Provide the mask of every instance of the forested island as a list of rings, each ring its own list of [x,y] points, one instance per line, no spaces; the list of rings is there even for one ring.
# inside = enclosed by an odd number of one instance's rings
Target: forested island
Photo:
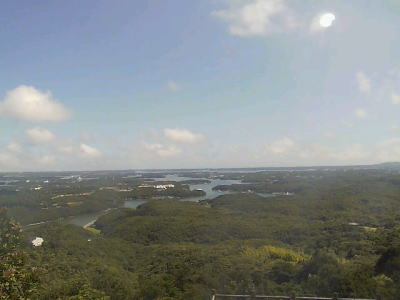
[[[25,226],[20,234],[20,244],[12,249],[26,253],[25,267],[31,271],[29,290],[31,299],[210,299],[213,290],[225,293],[251,293],[277,295],[320,296],[331,297],[336,294],[341,297],[397,299],[400,292],[400,173],[397,167],[359,167],[276,170],[198,171],[150,174],[120,171],[73,175],[63,174],[24,174],[18,179],[12,174],[3,174],[0,200],[8,215],[23,225],[46,222],[32,226]],[[94,211],[110,210],[85,228],[68,224],[63,217]],[[216,197],[208,197],[204,191],[193,189],[196,184],[210,184],[217,180],[240,180],[239,184],[214,186],[227,192]],[[124,207],[123,203],[130,199],[142,199],[144,203],[134,209]],[[166,174],[182,177],[182,181],[161,180]],[[43,244],[35,248],[31,242],[37,237],[43,238]],[[197,202],[187,200],[194,196],[205,196],[204,200]],[[2,272],[2,292],[8,275]],[[2,215],[3,225],[8,220]]]

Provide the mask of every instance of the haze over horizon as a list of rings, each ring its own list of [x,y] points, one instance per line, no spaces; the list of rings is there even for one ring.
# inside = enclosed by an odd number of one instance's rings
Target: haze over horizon
[[[42,0],[33,2],[5,1],[0,4],[0,66],[0,171],[49,171],[66,170],[273,167],[370,164],[400,160],[400,41],[398,33],[400,29],[400,2],[392,0],[382,2],[352,1],[316,1],[260,0],[146,1],[58,1]]]

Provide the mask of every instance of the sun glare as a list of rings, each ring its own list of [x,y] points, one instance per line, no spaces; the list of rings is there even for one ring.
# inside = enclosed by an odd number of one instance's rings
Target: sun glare
[[[326,28],[332,26],[332,25],[336,18],[334,14],[330,13],[324,13],[320,18],[319,22],[320,26]]]

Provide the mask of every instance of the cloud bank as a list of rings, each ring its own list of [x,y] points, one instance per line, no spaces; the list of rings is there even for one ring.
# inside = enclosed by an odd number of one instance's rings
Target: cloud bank
[[[290,11],[282,0],[257,0],[245,1],[230,1],[226,9],[219,10],[212,12],[212,15],[220,19],[224,22],[228,24],[230,34],[240,36],[264,36],[269,35],[286,30],[295,26],[292,16]]]
[[[71,114],[63,105],[55,100],[50,92],[42,92],[31,86],[21,85],[14,89],[7,92],[5,98],[0,103],[0,116],[19,120],[37,122],[59,122],[64,121],[70,118]]]
[[[176,142],[185,143],[191,143],[191,144],[200,142],[204,140],[204,136],[200,134],[194,133],[187,129],[181,129],[177,128],[175,129],[167,128],[163,130],[165,137],[172,141]]]
[[[50,131],[44,128],[36,127],[34,128],[33,128],[26,130],[26,136],[28,137],[29,141],[35,144],[47,143],[51,141],[55,138],[54,134]]]

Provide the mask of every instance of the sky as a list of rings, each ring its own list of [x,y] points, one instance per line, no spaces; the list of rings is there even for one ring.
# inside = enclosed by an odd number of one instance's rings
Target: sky
[[[271,167],[368,164],[400,160],[400,0],[318,0],[173,0],[169,1],[95,0],[48,0],[26,1],[3,0],[0,6],[0,171],[35,171],[174,168]]]

